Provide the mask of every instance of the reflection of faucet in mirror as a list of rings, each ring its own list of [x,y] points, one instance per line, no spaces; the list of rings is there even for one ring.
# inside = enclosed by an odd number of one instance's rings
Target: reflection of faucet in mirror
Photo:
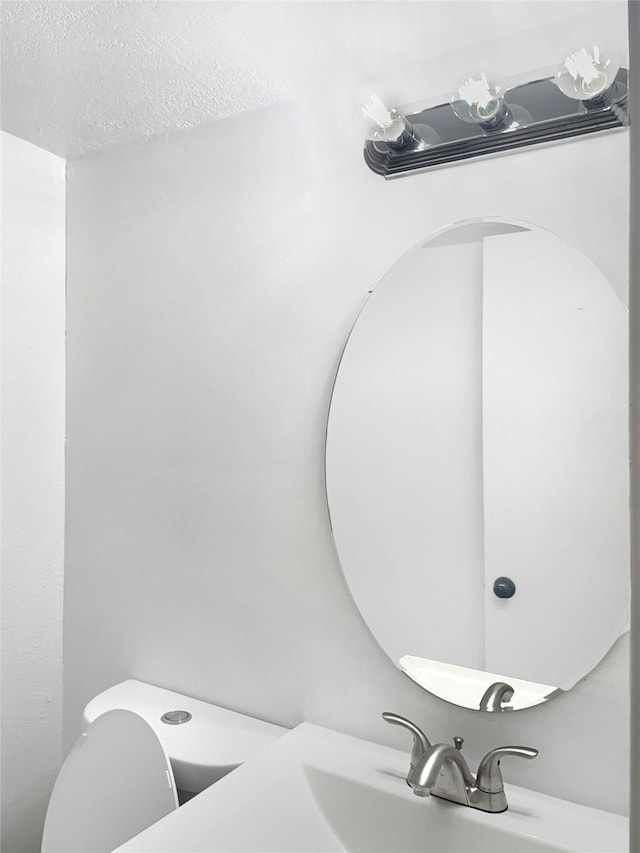
[[[538,749],[519,746],[503,746],[491,750],[481,761],[475,779],[462,753],[463,737],[454,737],[454,746],[442,743],[428,746],[414,764],[413,759],[406,781],[416,795],[423,797],[431,795],[479,810],[496,813],[505,811],[508,807],[500,765],[501,758],[508,755],[532,759],[538,755]],[[414,734],[414,746],[428,740],[414,723],[398,715],[386,712],[382,715],[385,721],[405,727]],[[422,737],[416,735],[418,731]]]
[[[503,704],[509,702],[512,698],[514,694],[514,689],[507,683],[498,681],[489,686],[482,697],[479,706],[480,710],[492,712],[499,711],[509,711],[513,709]]]

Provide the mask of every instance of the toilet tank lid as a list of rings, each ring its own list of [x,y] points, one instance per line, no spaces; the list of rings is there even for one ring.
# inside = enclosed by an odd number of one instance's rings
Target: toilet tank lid
[[[287,732],[286,728],[136,680],[131,679],[117,684],[101,693],[89,702],[83,711],[83,731],[99,716],[109,710],[120,708],[131,710],[143,717],[153,727],[173,765],[197,768],[228,768],[238,765],[270,745]],[[162,722],[162,715],[174,711],[186,711],[192,715],[188,722],[173,725]]]

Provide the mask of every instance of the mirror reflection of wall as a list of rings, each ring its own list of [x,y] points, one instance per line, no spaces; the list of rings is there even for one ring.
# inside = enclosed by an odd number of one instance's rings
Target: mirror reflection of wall
[[[628,493],[627,312],[605,278],[591,262],[557,236],[534,226],[490,220],[451,227],[403,256],[377,285],[354,327],[342,358],[331,405],[327,443],[327,486],[332,525],[341,563],[356,604],[383,649],[414,679],[442,697],[476,709],[482,697],[461,700],[461,669],[446,677],[432,665],[428,679],[423,659],[490,675],[476,680],[479,688],[510,679],[534,684],[524,704],[524,685],[507,707],[516,708],[541,702],[557,689],[568,690],[597,664],[628,625]]]

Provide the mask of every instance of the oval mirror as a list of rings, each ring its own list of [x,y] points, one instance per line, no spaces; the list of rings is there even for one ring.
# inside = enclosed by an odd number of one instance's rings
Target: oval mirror
[[[435,695],[464,707],[500,711],[529,707],[570,688],[602,659],[628,625],[629,579],[627,311],[604,276],[589,259],[552,233],[530,224],[489,219],[454,224],[401,256],[371,293],[349,337],[336,377],[327,430],[326,479],[331,523],[341,565],[356,605],[381,647],[405,673]]]

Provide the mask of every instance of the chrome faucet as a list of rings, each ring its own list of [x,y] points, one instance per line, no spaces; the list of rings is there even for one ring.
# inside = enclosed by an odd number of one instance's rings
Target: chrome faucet
[[[513,698],[514,691],[512,686],[504,682],[498,681],[493,683],[487,688],[480,701],[479,710],[494,712],[499,711],[508,711],[513,709],[506,704]]]
[[[385,712],[381,715],[385,721],[391,724],[400,726],[407,729],[412,733],[414,738],[410,761],[410,773],[414,769],[417,763],[422,757],[431,747],[431,743],[419,727],[408,719],[390,712]]]
[[[455,737],[453,746],[442,743],[432,745],[418,726],[401,716],[387,712],[382,715],[385,721],[407,728],[414,736],[414,744],[407,782],[415,795],[423,797],[431,795],[487,812],[497,813],[505,811],[508,807],[500,765],[501,758],[505,756],[516,756],[531,759],[538,755],[538,750],[529,747],[511,746],[499,747],[490,751],[481,761],[475,779],[462,753],[463,738]],[[418,751],[422,754],[414,756]]]

